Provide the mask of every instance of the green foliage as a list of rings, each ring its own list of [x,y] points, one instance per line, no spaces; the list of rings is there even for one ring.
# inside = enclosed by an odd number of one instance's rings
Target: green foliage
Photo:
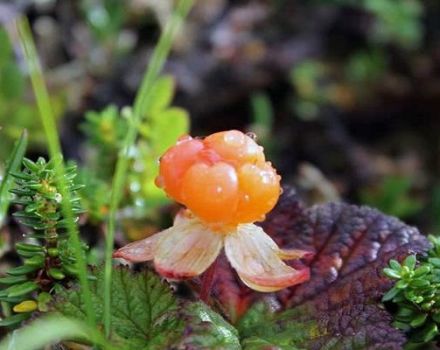
[[[142,112],[144,116],[143,121],[139,126],[139,134],[141,137],[137,145],[137,151],[134,156],[134,171],[129,178],[130,186],[135,196],[146,204],[152,206],[162,205],[169,202],[164,192],[155,186],[154,181],[159,169],[159,157],[170,147],[174,144],[179,137],[189,132],[189,118],[188,114],[184,109],[170,106],[175,93],[175,83],[173,77],[169,76],[163,76],[157,80],[152,89],[152,103],[148,105],[148,108]]]
[[[395,260],[391,260],[388,267],[384,269],[384,274],[388,277],[397,281],[393,287],[383,296],[383,301],[390,301],[396,304],[397,310],[394,315],[395,319],[394,326],[410,333],[410,341],[416,343],[426,343],[438,338],[440,322],[440,237],[429,236],[433,246],[429,251],[427,257],[423,257],[417,262],[415,255],[410,255],[404,260],[402,264]]]
[[[308,60],[301,63],[294,67],[291,73],[291,81],[296,91],[297,95],[294,106],[296,112],[300,118],[307,120],[315,119],[318,115],[320,105],[326,102],[327,99],[324,91],[321,85],[320,81],[322,81],[326,74],[325,66],[320,62],[312,60]]]
[[[124,3],[118,0],[82,0],[82,7],[84,15],[91,31],[99,41],[107,41],[115,37],[121,29],[125,19],[127,11]]]
[[[128,205],[134,204],[141,207],[144,214],[146,209],[150,212],[155,210],[159,206],[169,202],[162,190],[158,189],[154,182],[159,170],[159,157],[170,147],[174,144],[179,137],[189,132],[189,117],[187,112],[180,108],[170,106],[175,92],[175,82],[171,76],[163,76],[157,80],[151,91],[153,101],[143,113],[143,121],[138,127],[140,137],[136,144],[130,151],[130,159],[133,165],[132,170],[129,175],[128,189],[132,196],[123,204]],[[92,187],[80,192],[87,208],[91,209],[89,213],[94,219],[103,220],[108,204],[109,182],[115,167],[117,156],[121,150],[123,141],[128,129],[133,113],[132,108],[125,107],[120,113],[115,106],[110,106],[100,112],[87,112],[86,119],[81,128],[88,138],[89,144],[93,146],[94,151],[88,163],[87,170],[83,171],[86,177],[85,182]]]
[[[402,218],[406,218],[415,214],[421,210],[423,205],[420,200],[415,199],[411,194],[412,186],[412,181],[409,177],[389,176],[384,178],[378,187],[365,190],[361,193],[361,202],[368,205],[376,208],[388,214]]]
[[[238,325],[243,349],[246,350],[262,350],[271,348],[283,350],[292,350],[304,348],[301,344],[306,340],[311,339],[319,335],[319,331],[316,322],[312,321],[303,322],[298,319],[308,311],[302,308],[293,309],[278,313],[273,312],[267,303],[261,302],[256,304],[247,312]]]
[[[16,173],[19,169],[24,155],[26,151],[28,139],[28,135],[26,131],[24,131],[19,139],[16,143],[8,161],[6,165],[5,174],[1,180],[0,187],[0,226],[1,226],[10,204],[10,194],[9,192],[13,185],[12,173]]]
[[[31,350],[39,350],[50,344],[57,344],[60,340],[71,339],[82,339],[88,342],[92,342],[99,345],[102,350],[115,350],[103,337],[96,329],[90,328],[83,323],[56,315],[50,315],[35,321],[25,327],[10,334],[0,343],[0,350],[22,349]]]
[[[41,127],[41,123],[39,119],[35,118],[36,108],[35,103],[27,98],[25,93],[27,85],[25,77],[18,64],[15,60],[14,53],[7,33],[5,29],[0,26],[0,130],[0,138],[2,141],[2,147],[0,147],[0,158],[5,159],[12,151],[15,140],[19,138],[24,128],[29,131],[29,141],[32,147],[36,148],[40,148],[44,142],[44,132]],[[57,116],[61,114],[64,103],[61,95],[53,95],[52,102],[55,108]]]
[[[23,162],[24,170],[19,172],[11,173],[15,177],[16,187],[10,191],[16,195],[14,202],[23,208],[13,215],[24,225],[34,230],[30,236],[35,239],[30,243],[18,242],[15,246],[16,253],[23,259],[23,265],[10,269],[7,273],[8,277],[0,278],[0,284],[6,286],[0,293],[0,301],[13,305],[14,314],[0,321],[1,326],[12,326],[29,317],[33,311],[38,310],[43,311],[49,295],[44,292],[53,290],[59,282],[77,277],[76,259],[69,238],[65,233],[65,219],[61,211],[61,195],[59,189],[59,182],[55,176],[54,165],[61,159],[54,159],[47,163],[42,157],[35,162],[25,158]],[[67,168],[64,177],[70,195],[73,215],[78,215],[81,211],[80,200],[75,191],[81,186],[73,184],[76,174],[76,167],[72,166]]]
[[[139,273],[134,273],[124,266],[114,269],[111,287],[112,294],[111,317],[112,333],[110,339],[113,345],[119,349],[168,349],[173,348],[196,349],[240,349],[236,330],[203,303],[197,303],[179,302],[173,295],[169,285],[161,281],[159,277],[152,272],[146,271]],[[52,306],[56,310],[65,316],[80,320],[84,318],[84,306],[81,301],[80,291],[75,288],[68,288],[59,292]],[[104,270],[100,268],[92,271],[96,279],[92,284],[94,310],[100,320],[103,313],[103,302],[102,293],[104,286]]]
[[[35,237],[48,240],[56,239],[60,229],[65,229],[65,223],[61,209],[62,196],[58,187],[58,182],[54,171],[55,162],[60,162],[62,159],[53,159],[47,163],[44,158],[40,158],[35,162],[25,158],[23,162],[25,169],[18,173],[12,175],[16,178],[16,188],[10,191],[18,197],[13,201],[24,208],[13,215],[18,218],[21,223],[35,230]],[[74,185],[74,179],[76,176],[76,166],[71,166],[66,169],[64,176],[66,185],[72,197],[70,199],[72,207],[72,214],[77,215],[81,212],[80,201],[76,191],[83,186]]]
[[[374,15],[376,19],[373,35],[374,39],[382,43],[394,43],[404,48],[410,49],[418,46],[421,41],[423,33],[423,28],[421,22],[423,10],[421,2],[417,0],[364,0],[363,7]]]
[[[94,171],[96,178],[102,180],[109,181],[113,172],[118,153],[122,146],[123,139],[127,131],[128,125],[127,119],[122,117],[116,106],[108,106],[100,112],[92,111],[87,112],[85,116],[85,122],[80,126],[87,137],[87,143],[92,146],[94,152],[91,157],[88,163],[88,168]]]
[[[95,173],[88,168],[80,168],[78,171],[78,175],[76,179],[76,184],[81,184],[84,186],[77,191],[81,199],[82,206],[87,213],[89,221],[93,224],[96,224],[104,221],[107,213],[110,199],[110,184],[94,175]]]

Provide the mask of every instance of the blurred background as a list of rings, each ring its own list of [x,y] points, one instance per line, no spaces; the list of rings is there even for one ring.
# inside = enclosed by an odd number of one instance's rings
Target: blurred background
[[[134,173],[129,175],[133,206],[143,213],[167,203],[153,188],[157,157],[168,146],[163,139],[171,144],[177,135],[190,129],[192,135],[202,136],[217,131],[234,128],[254,133],[283,177],[284,184],[294,185],[308,204],[339,200],[370,205],[419,227],[426,233],[440,233],[440,2],[436,0],[283,0],[250,1],[198,0],[174,46],[166,67],[160,95],[163,99],[140,131],[138,155],[133,158]],[[92,187],[82,196],[91,218],[98,222],[105,217],[109,184],[120,141],[125,134],[127,106],[131,105],[156,41],[173,8],[173,1],[161,0],[24,0],[4,1],[0,2],[0,130],[0,162],[2,166],[23,128],[28,128],[32,140],[27,154],[32,159],[45,154],[44,138],[13,20],[24,13],[29,17],[57,117],[65,156],[80,165],[80,180]],[[141,233],[135,232],[130,238],[145,235],[149,228],[143,223]]]

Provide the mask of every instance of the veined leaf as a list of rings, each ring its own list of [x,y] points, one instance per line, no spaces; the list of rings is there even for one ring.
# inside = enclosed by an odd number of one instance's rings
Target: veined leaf
[[[216,299],[230,318],[236,320],[242,313],[239,329],[244,349],[317,349],[401,349],[406,340],[402,332],[392,327],[392,317],[381,304],[381,298],[394,284],[381,273],[391,259],[402,262],[408,255],[425,252],[429,246],[427,240],[414,228],[406,225],[397,219],[370,208],[338,203],[334,203],[305,208],[291,189],[286,189],[277,206],[262,225],[267,233],[283,248],[294,248],[314,252],[314,257],[291,263],[296,267],[309,266],[312,275],[309,281],[268,296],[271,304],[277,307],[254,311],[253,301],[262,298],[263,294],[250,291],[236,278],[234,273],[228,265],[219,264],[221,268],[214,285]]]
[[[158,350],[163,349],[240,349],[237,331],[217,314],[202,303],[179,302],[173,295],[168,285],[161,281],[159,277],[149,271],[134,273],[125,267],[118,267],[113,271],[112,288],[111,320],[113,332],[111,336],[111,341],[116,347],[129,350],[144,349]],[[55,300],[53,307],[66,316],[78,319],[85,319],[84,306],[81,302],[79,291],[73,289],[64,289]],[[92,296],[96,314],[98,319],[102,318],[103,312],[103,269],[98,269],[93,272],[97,278],[92,284]]]

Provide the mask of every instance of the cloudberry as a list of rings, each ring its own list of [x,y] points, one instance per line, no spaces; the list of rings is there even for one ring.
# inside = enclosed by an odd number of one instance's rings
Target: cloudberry
[[[188,136],[181,139],[162,156],[160,163],[160,172],[156,183],[165,190],[168,195],[191,210],[197,217],[208,223],[235,224],[259,221],[264,219],[265,214],[275,206],[280,193],[280,177],[270,163],[265,161],[263,150],[252,138],[237,130],[232,130],[212,134],[204,139],[194,139]]]

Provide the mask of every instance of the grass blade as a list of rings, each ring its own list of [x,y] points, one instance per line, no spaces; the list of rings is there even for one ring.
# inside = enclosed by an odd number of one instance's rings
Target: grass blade
[[[40,319],[12,333],[0,343],[0,350],[33,350],[41,349],[47,345],[53,344],[61,341],[74,339],[96,344],[106,350],[115,350],[115,348],[108,344],[103,336],[97,330],[75,320],[70,319],[57,315],[52,315]]]
[[[10,195],[9,191],[12,187],[13,183],[13,178],[11,174],[17,172],[19,169],[27,147],[28,141],[28,134],[26,130],[24,130],[21,135],[19,139],[16,143],[9,159],[6,167],[4,176],[0,184],[0,228],[2,224],[8,210],[10,202]]]
[[[47,141],[50,157],[54,159],[62,156],[61,148],[54,114],[40,64],[37,54],[30,27],[27,18],[23,18],[17,22],[17,27],[26,62],[28,67],[32,85]],[[82,250],[77,226],[75,224],[70,195],[64,178],[65,172],[64,162],[55,162],[55,171],[58,181],[60,191],[62,198],[62,208],[64,217],[67,224],[67,230],[71,239],[76,256],[80,283],[82,292],[83,301],[86,307],[87,315],[87,319],[90,326],[94,326],[96,322],[92,303],[91,296],[87,274],[87,265]]]
[[[151,93],[151,89],[157,79],[169,53],[174,39],[193,4],[194,0],[180,0],[161,36],[152,56],[142,82],[135,99],[132,119],[117,161],[115,173],[113,177],[111,198],[107,231],[106,238],[105,265],[104,277],[105,281],[104,288],[104,309],[103,318],[106,337],[110,334],[111,277],[112,271],[112,254],[114,243],[114,239],[116,218],[116,214],[122,195],[129,163],[129,151],[135,144],[138,132],[137,127],[145,114],[152,97]]]

